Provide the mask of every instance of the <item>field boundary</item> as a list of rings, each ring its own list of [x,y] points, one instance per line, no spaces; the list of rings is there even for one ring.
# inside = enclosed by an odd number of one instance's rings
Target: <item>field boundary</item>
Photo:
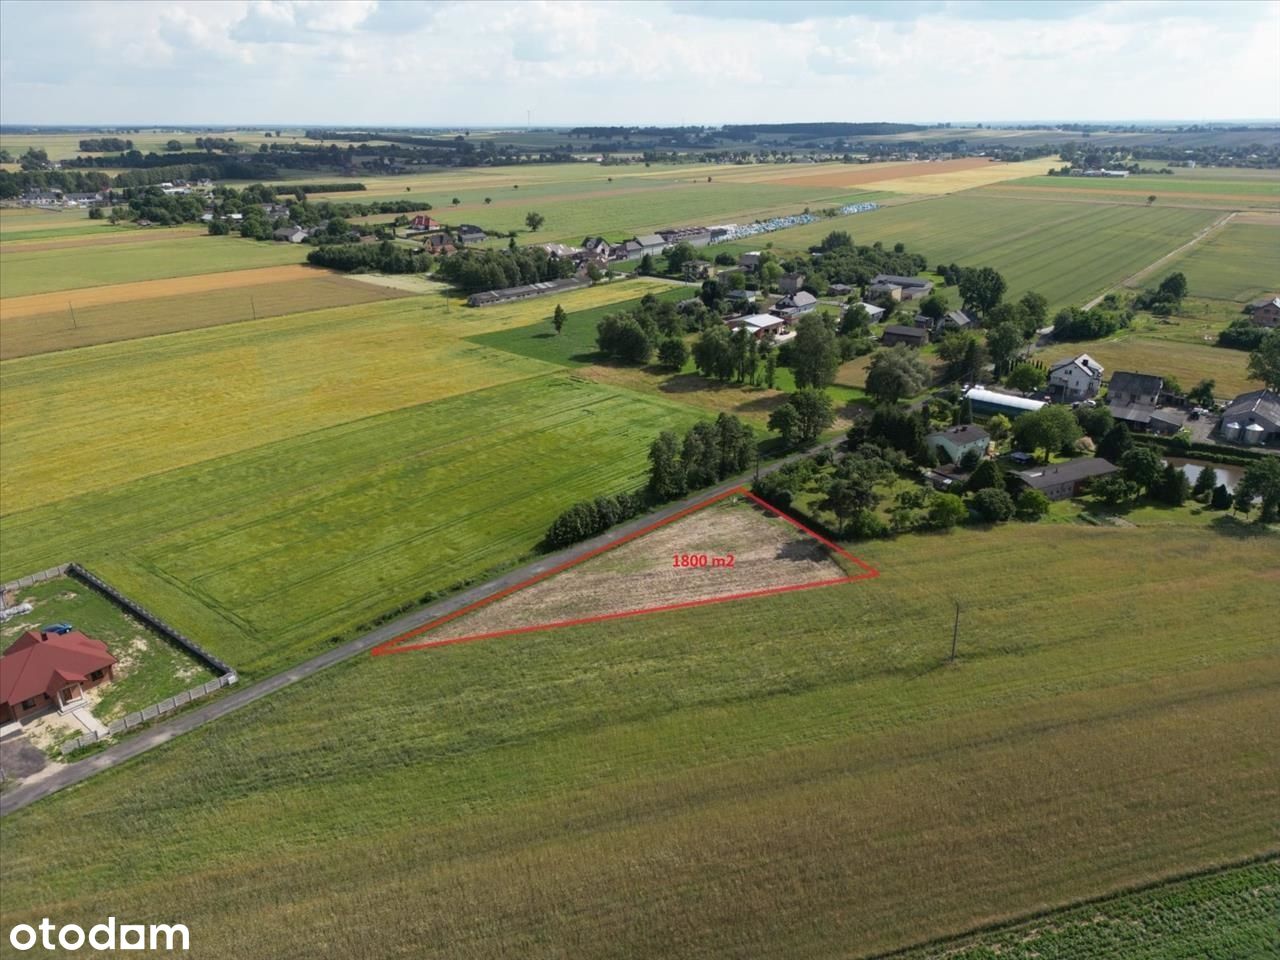
[[[581,555],[393,638],[370,650],[371,656],[380,656],[627,618],[694,607],[856,582],[879,577],[879,571],[783,511],[760,498],[742,486],[736,486],[698,502],[615,541],[600,546]],[[633,609],[444,639],[407,643],[458,618],[495,602],[650,533],[657,529],[733,496],[745,497],[766,511],[777,516],[858,568],[861,572],[840,577],[759,589],[712,597]]]

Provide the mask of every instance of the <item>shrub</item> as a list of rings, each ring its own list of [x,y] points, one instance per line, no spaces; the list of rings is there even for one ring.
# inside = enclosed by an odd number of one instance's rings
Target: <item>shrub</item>
[[[1015,515],[1015,505],[1013,500],[1004,489],[990,487],[979,491],[973,496],[972,505],[979,517],[985,521],[993,523],[1006,521]]]
[[[1044,494],[1034,489],[1026,489],[1018,497],[1015,507],[1015,515],[1020,521],[1033,522],[1037,521],[1049,513],[1050,502]]]

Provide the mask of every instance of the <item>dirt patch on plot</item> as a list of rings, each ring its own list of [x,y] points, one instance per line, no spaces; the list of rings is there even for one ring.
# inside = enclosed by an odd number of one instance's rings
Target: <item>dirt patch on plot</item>
[[[89,246],[97,247],[123,245],[167,239],[187,238],[205,235],[206,231],[201,229],[176,227],[167,229],[159,233],[144,229],[130,232],[108,232],[38,240],[2,240],[7,251],[24,253],[50,250],[66,249]]]
[[[69,302],[73,307],[84,307],[199,293],[298,279],[331,276],[329,271],[299,264],[229,271],[159,280],[141,281],[0,299],[0,321],[66,310]]]
[[[1280,211],[1244,211],[1237,213],[1233,221],[1235,223],[1242,223],[1255,224],[1267,226],[1280,227]]]
[[[428,642],[697,601],[846,577],[824,544],[751,501],[734,497],[662,527],[426,633],[421,640]],[[676,556],[707,557],[706,566],[677,566]]]
[[[948,161],[923,161],[899,164],[881,164],[849,165],[843,169],[813,174],[771,178],[770,183],[785,185],[840,188],[925,175],[932,175],[992,166],[994,162],[984,158],[962,158]]]

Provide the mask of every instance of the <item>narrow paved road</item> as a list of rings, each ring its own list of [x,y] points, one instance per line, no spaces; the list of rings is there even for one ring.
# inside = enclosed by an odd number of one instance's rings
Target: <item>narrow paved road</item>
[[[229,714],[338,663],[368,652],[373,648],[433,620],[613,542],[713,496],[751,482],[751,471],[612,529],[594,539],[538,559],[487,582],[407,614],[345,644],[249,686],[239,688],[206,705],[179,714],[84,759],[67,764],[32,783],[20,785],[0,795],[0,816],[8,815],[40,799],[118,765],[179,736]],[[787,463],[816,452],[817,448],[760,466],[760,475],[771,473]],[[831,448],[843,441],[838,438],[823,445]]]

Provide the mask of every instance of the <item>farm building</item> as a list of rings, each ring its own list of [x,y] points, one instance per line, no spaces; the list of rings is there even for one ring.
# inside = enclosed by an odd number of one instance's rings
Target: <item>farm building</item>
[[[787,318],[770,314],[757,314],[727,319],[725,323],[731,330],[746,329],[758,340],[762,340],[767,336],[772,335],[780,342],[785,342],[795,335],[790,333]]]
[[[708,246],[712,239],[711,231],[703,227],[683,227],[669,229],[660,231],[659,234],[667,244],[672,245],[683,242],[687,243],[696,248]]]
[[[487,239],[487,235],[483,229],[478,226],[469,224],[462,224],[457,228],[456,233],[459,241],[464,244],[474,244],[482,242]]]
[[[970,452],[980,457],[986,456],[990,442],[990,435],[981,427],[971,424],[962,424],[929,434],[926,438],[926,446],[934,450],[939,460],[945,463],[960,464]]]
[[[1045,402],[998,392],[975,386],[964,392],[964,398],[970,401],[971,407],[975,414],[986,416],[1000,414],[1013,418],[1028,412],[1033,412],[1045,406]]]
[[[1157,415],[1157,408],[1164,383],[1162,377],[1131,372],[1116,372],[1108,383],[1107,404],[1115,419],[1126,424],[1130,429],[1144,431],[1149,429],[1165,433],[1174,414],[1161,412]],[[1181,427],[1180,420],[1172,433]]]
[[[1253,445],[1280,442],[1280,394],[1264,389],[1243,394],[1234,399],[1226,408],[1220,421],[1219,431],[1223,439]]]
[[[847,297],[853,293],[853,288],[851,285],[842,283],[833,283],[828,285],[827,292],[829,296],[836,297]]]
[[[307,231],[296,225],[289,225],[291,226],[278,228],[274,230],[272,236],[275,241],[294,243],[302,243],[308,236]]]
[[[24,632],[0,657],[0,722],[9,722],[48,709],[64,710],[82,703],[84,691],[111,681],[116,660],[108,651],[104,643],[65,626]]]
[[[929,341],[929,335],[927,330],[913,326],[895,325],[889,325],[884,330],[881,336],[881,343],[886,346],[890,346],[898,344],[904,344],[914,347],[920,347],[926,345]]]
[[[738,266],[745,270],[755,270],[759,267],[762,255],[761,251],[753,251],[740,254],[738,261]]]
[[[866,312],[870,322],[875,323],[880,321],[885,313],[885,308],[869,303],[863,302],[854,306],[861,306]],[[852,305],[849,309],[853,309]]]
[[[639,246],[638,255],[641,256],[648,254],[656,256],[662,253],[668,246],[667,242],[662,236],[655,234],[637,236],[634,241]]]
[[[1076,357],[1058,362],[1049,368],[1048,387],[1051,394],[1063,402],[1075,402],[1096,396],[1100,390],[1104,368],[1088,355],[1082,353]]]
[[[584,278],[574,277],[482,292],[471,295],[467,301],[468,306],[478,307],[510,302],[555,293],[559,293],[590,286],[590,281]]]
[[[932,282],[921,278],[881,274],[874,277],[868,290],[873,295],[880,293],[889,293],[894,300],[908,301],[925,297],[931,293],[934,286]],[[897,295],[894,294],[893,288],[897,288]]]
[[[1050,500],[1063,500],[1082,494],[1088,482],[1095,478],[1115,473],[1118,468],[1105,459],[1089,457],[1076,459],[1061,463],[1016,472],[1012,475],[1022,484],[1043,494]]]

